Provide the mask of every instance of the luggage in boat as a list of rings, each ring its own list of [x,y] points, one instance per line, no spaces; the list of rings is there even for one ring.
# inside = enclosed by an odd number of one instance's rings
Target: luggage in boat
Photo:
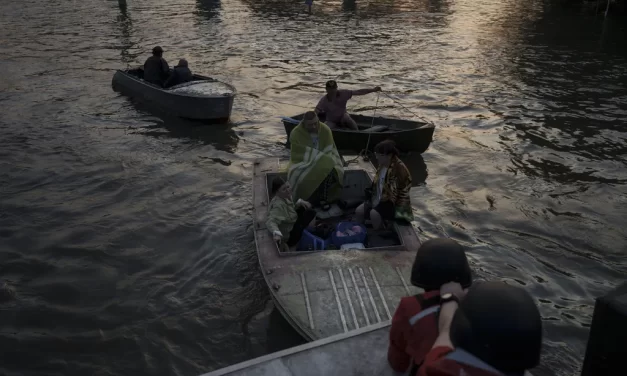
[[[354,222],[341,222],[337,224],[336,229],[331,236],[332,241],[335,246],[340,247],[345,244],[358,243],[364,243],[366,239],[367,233],[366,227],[358,223]],[[353,231],[353,227],[359,227],[359,232]]]

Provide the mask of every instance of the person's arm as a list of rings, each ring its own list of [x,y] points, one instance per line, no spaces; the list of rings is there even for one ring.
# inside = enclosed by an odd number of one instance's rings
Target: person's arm
[[[439,315],[439,321],[438,326],[439,330],[439,334],[431,349],[438,347],[443,347],[454,348],[454,347],[450,338],[450,328],[455,313],[458,308],[458,303],[454,301],[450,301],[442,304]],[[450,282],[441,286],[440,291],[440,297],[449,293],[455,295],[459,300],[464,296],[464,291],[459,283],[455,282]]]
[[[266,226],[270,233],[272,233],[274,240],[277,241],[281,240],[283,236],[279,228],[279,224],[284,220],[283,209],[277,205],[271,205],[268,212],[268,216],[266,222]]]
[[[367,89],[352,90],[352,95],[357,96],[367,95],[368,94],[381,91],[381,87],[378,86],[373,88]]]
[[[319,101],[314,110],[318,116],[321,113],[325,113],[326,111],[326,96],[323,96]]]
[[[450,329],[453,317],[458,307],[457,301],[445,302],[441,307],[439,315],[439,324],[438,326],[439,334],[437,338],[432,347],[432,348],[441,347],[447,347],[452,348],[454,347],[450,338]]]
[[[393,316],[390,331],[388,353],[388,361],[392,369],[397,372],[405,372],[408,368],[412,359],[405,351],[407,344],[405,333],[409,332],[409,322],[404,312],[402,301]]]

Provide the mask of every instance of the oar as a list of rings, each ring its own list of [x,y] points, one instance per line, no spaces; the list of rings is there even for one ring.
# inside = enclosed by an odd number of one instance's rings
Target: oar
[[[290,117],[289,117],[282,116],[278,118],[280,118],[284,121],[289,123],[298,125],[301,122],[298,120],[294,119]]]

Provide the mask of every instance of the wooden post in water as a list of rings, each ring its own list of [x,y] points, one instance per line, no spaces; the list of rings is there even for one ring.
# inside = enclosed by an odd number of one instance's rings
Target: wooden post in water
[[[611,0],[607,0],[607,6],[606,8],[605,15],[603,16],[607,17],[609,12],[610,4]]]
[[[581,376],[624,375],[625,371],[624,363],[627,358],[627,282],[623,284],[604,296],[596,300],[586,353],[582,369]]]

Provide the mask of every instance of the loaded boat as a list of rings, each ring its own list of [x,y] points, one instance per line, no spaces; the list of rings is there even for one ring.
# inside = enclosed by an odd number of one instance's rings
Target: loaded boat
[[[432,141],[435,127],[432,123],[412,121],[399,119],[349,114],[358,125],[359,130],[354,130],[343,128],[332,129],[333,137],[338,150],[359,153],[365,150],[372,151],[379,142],[389,139],[394,141],[398,150],[402,152],[415,152],[422,153],[426,151]],[[291,132],[303,119],[304,113],[290,117],[281,117],[287,135],[288,145]]]
[[[254,233],[260,266],[277,308],[294,328],[307,340],[315,340],[384,322],[390,320],[401,297],[418,294],[421,290],[408,283],[415,254],[420,242],[411,224],[395,222],[386,230],[377,232],[367,228],[367,238],[362,249],[290,250],[279,249],[266,225],[272,180],[277,176],[286,177],[287,161],[271,158],[254,161],[253,191]],[[341,202],[362,202],[365,198],[365,189],[371,186],[375,171],[371,163],[359,160],[345,168]],[[333,204],[333,209],[323,213],[318,207],[320,221],[332,226],[351,217],[355,210]]]
[[[112,84],[114,90],[119,91],[128,96],[156,105],[163,111],[175,116],[189,119],[202,120],[207,120],[217,123],[227,123],[230,117],[236,91],[232,85],[208,77],[195,74],[192,81],[184,83],[168,88],[158,86],[143,80],[143,69],[138,68],[126,70],[117,70],[113,77]]]

